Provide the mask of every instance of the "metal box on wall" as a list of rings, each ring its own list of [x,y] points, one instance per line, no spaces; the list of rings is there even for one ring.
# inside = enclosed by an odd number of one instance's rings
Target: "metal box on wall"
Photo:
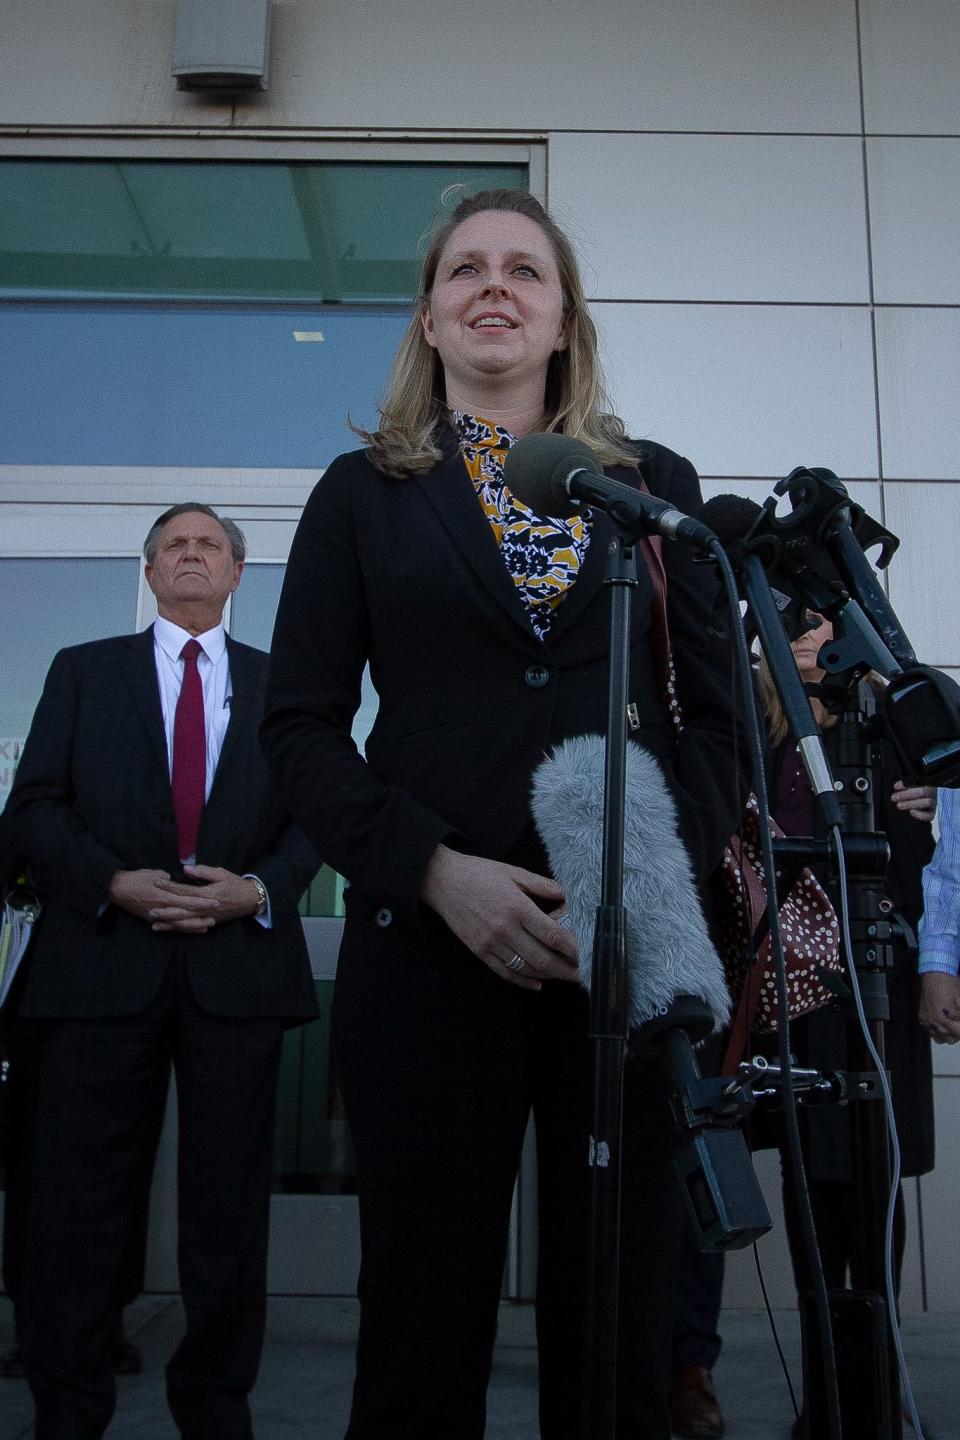
[[[232,92],[267,88],[268,56],[270,21],[270,0],[178,0],[173,70],[179,90]]]

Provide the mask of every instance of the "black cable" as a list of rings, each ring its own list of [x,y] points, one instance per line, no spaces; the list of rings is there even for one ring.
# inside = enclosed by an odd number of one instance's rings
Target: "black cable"
[[[795,1417],[800,1419],[800,1410],[784,1352],[775,1321],[766,1286],[757,1241],[752,1246],[757,1274],[765,1309],[782,1370],[788,1389]]]

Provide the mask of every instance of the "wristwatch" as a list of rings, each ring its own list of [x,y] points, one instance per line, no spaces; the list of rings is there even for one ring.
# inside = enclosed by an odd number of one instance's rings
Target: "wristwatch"
[[[265,914],[268,907],[268,895],[265,887],[261,880],[256,876],[248,873],[244,878],[249,879],[256,889],[258,897],[256,908],[253,913],[254,918],[258,918]]]

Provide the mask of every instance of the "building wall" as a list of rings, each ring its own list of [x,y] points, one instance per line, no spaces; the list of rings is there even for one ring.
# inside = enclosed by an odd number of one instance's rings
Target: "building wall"
[[[0,0],[0,133],[8,147],[60,133],[71,154],[91,153],[115,134],[192,138],[195,154],[238,153],[267,141],[336,136],[370,144],[371,159],[383,142],[520,138],[545,142],[547,201],[580,245],[615,396],[634,434],[654,436],[692,457],[709,493],[736,488],[760,500],[795,464],[826,465],[854,484],[855,497],[903,538],[888,578],[891,597],[922,659],[960,674],[960,582],[954,551],[960,520],[960,122],[960,7],[948,0],[800,0],[780,6],[765,0],[536,0],[474,0],[469,6],[445,0],[275,0],[268,92],[237,104],[178,94],[170,75],[176,5],[138,0]],[[936,1050],[940,1161],[922,1187],[927,1259],[922,1279],[914,1224],[905,1306],[957,1307],[941,1256],[953,1234],[960,1141],[960,1066],[955,1049]],[[751,1265],[731,1265],[732,1303],[757,1304]],[[778,1298],[790,1296],[783,1247],[776,1238],[766,1248]]]

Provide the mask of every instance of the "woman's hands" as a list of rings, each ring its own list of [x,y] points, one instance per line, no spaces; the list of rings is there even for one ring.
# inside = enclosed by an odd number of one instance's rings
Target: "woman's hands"
[[[936,810],[937,790],[934,786],[905,787],[902,781],[897,780],[894,785],[891,799],[900,811],[907,813],[913,818],[931,824]]]
[[[576,938],[536,905],[531,896],[562,906],[565,894],[556,881],[508,864],[459,853],[442,844],[433,853],[425,871],[420,893],[424,901],[441,916],[453,933],[501,979],[526,989],[539,990],[543,979],[577,980]]]

